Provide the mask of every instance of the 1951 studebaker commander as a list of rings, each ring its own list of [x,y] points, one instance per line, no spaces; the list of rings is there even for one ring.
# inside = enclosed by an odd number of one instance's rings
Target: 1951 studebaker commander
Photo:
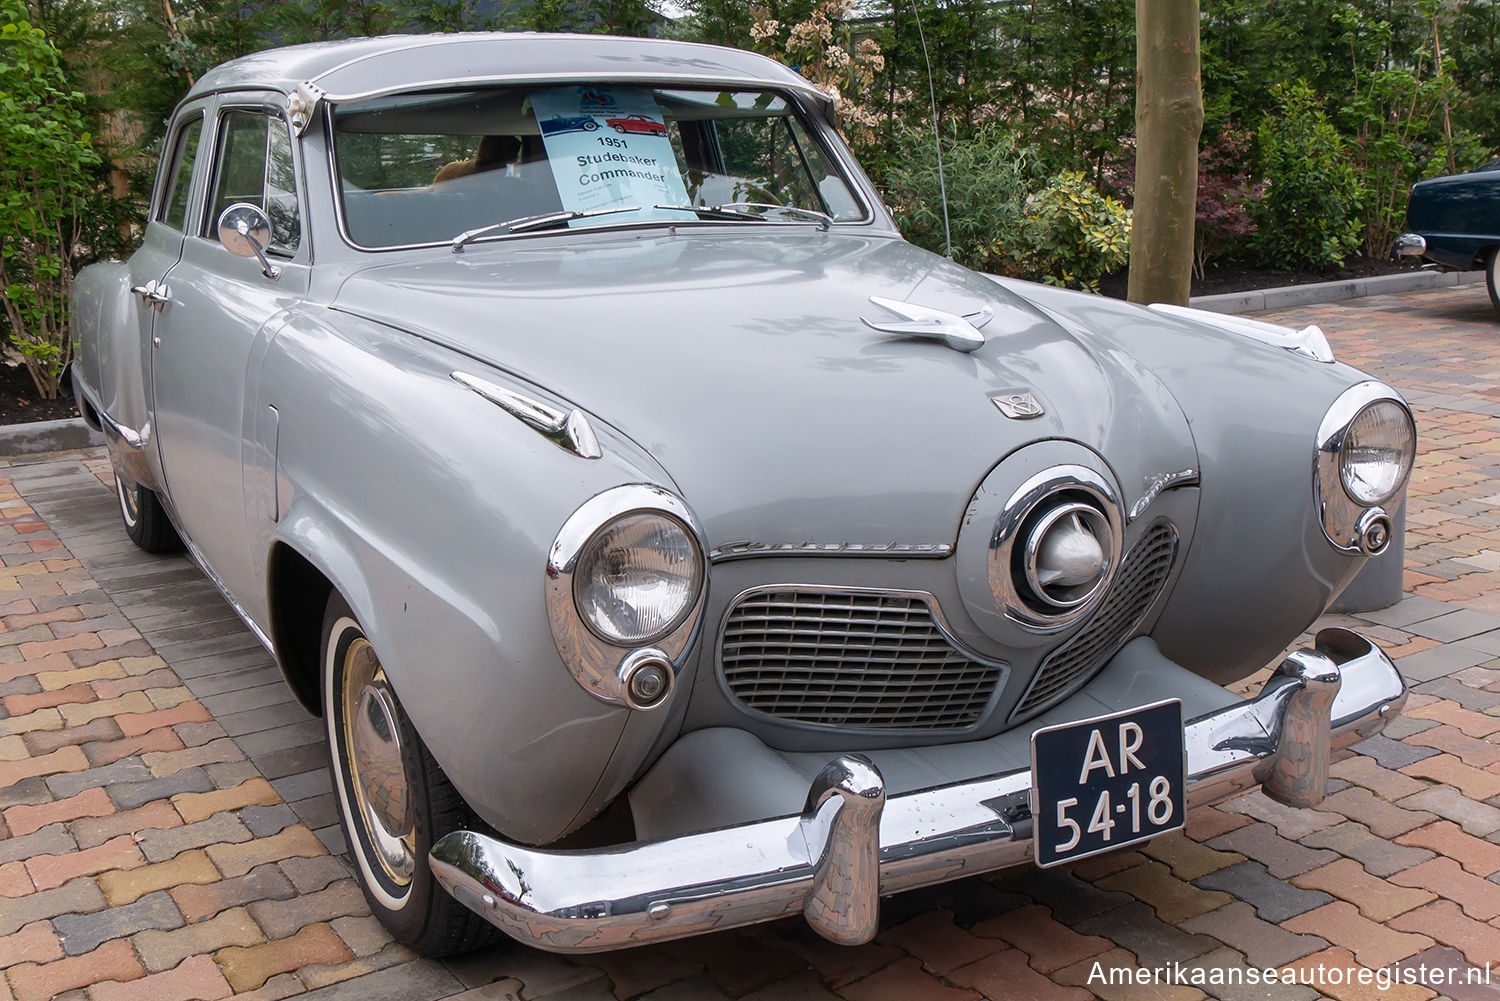
[[[342,826],[371,906],[399,940],[431,955],[476,945],[497,928],[545,950],[600,950],[800,914],[832,941],[858,944],[876,932],[879,896],[1015,864],[1054,865],[1179,828],[1188,809],[1255,787],[1298,807],[1322,800],[1330,758],[1398,713],[1406,691],[1390,660],[1356,633],[1330,629],[1287,657],[1253,700],[1222,688],[1275,660],[1389,539],[1416,448],[1412,415],[1396,391],[1334,361],[1322,334],[1173,308],[1147,308],[973,273],[905,242],[835,131],[828,96],[771,60],[732,50],[636,38],[464,35],[360,40],[258,53],[205,74],[172,117],[143,245],[128,261],[86,268],[75,287],[73,383],[83,414],[107,433],[126,531],[150,551],[184,544],[276,657],[299,699],[326,718]]]

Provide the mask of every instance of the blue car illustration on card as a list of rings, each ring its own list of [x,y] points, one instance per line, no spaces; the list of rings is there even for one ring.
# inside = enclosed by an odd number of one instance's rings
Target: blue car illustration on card
[[[598,122],[590,116],[562,116],[540,121],[539,126],[543,135],[550,135],[581,131],[593,131],[599,128]]]

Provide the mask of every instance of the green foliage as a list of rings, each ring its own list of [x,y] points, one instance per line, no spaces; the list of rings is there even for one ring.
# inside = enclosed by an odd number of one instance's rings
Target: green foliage
[[[13,346],[22,354],[41,395],[56,398],[60,374],[69,359],[70,346],[65,315],[76,263],[77,221],[95,185],[91,170],[99,163],[84,122],[84,95],[70,88],[55,49],[41,30],[32,25],[20,0],[0,2],[0,292]]]
[[[1254,205],[1252,214],[1259,227],[1254,244],[1267,264],[1278,267],[1316,267],[1340,264],[1360,243],[1361,186],[1343,138],[1325,114],[1311,88],[1304,81],[1276,88],[1277,112],[1263,120],[1258,131],[1261,172],[1268,185],[1263,198]]]
[[[1042,186],[1043,172],[1035,151],[1019,145],[1013,132],[993,123],[980,128],[973,136],[944,144],[944,170],[950,210],[954,259],[974,269],[993,272],[1014,270],[1018,257],[1001,242],[1022,232],[1028,198]],[[913,242],[940,254],[944,248],[944,230],[932,132],[916,128],[901,128],[894,139],[895,156],[885,175],[885,196],[905,237]]]
[[[1062,171],[1028,202],[1019,240],[1009,244],[1023,271],[1049,284],[1097,290],[1098,278],[1125,265],[1129,255],[1131,212],[1118,201],[1099,192],[1082,171]]]

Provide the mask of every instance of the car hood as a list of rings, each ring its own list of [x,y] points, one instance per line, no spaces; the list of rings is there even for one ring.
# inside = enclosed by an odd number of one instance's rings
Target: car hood
[[[1165,388],[1131,358],[981,276],[897,239],[799,230],[771,234],[711,230],[591,233],[474,246],[460,256],[443,251],[358,272],[342,285],[334,307],[411,331],[545,389],[615,427],[655,456],[698,515],[714,548],[740,543],[952,545],[969,499],[990,469],[1007,454],[1030,441],[1057,437],[1081,442],[1108,459],[1130,506],[1154,476],[1197,465],[1187,422]],[[875,295],[962,314],[989,309],[984,345],[971,353],[871,329],[860,318],[898,319],[869,301]],[[1007,419],[991,397],[1029,391],[1046,411],[1033,419]]]

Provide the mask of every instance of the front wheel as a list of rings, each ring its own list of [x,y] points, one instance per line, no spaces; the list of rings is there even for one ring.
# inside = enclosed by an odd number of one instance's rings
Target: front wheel
[[[1493,305],[1497,311],[1500,311],[1500,248],[1490,249],[1486,264],[1486,282],[1489,296]]]
[[[139,547],[147,552],[158,554],[172,553],[182,549],[183,545],[162,504],[156,493],[141,485],[130,481],[116,471],[114,475],[115,491],[125,529],[130,539]]]
[[[368,904],[395,940],[432,959],[488,945],[499,936],[498,930],[460,904],[438,885],[427,863],[431,845],[450,832],[474,825],[474,818],[417,735],[388,682],[380,660],[345,601],[335,592],[328,603],[323,624],[323,703],[342,827]]]

